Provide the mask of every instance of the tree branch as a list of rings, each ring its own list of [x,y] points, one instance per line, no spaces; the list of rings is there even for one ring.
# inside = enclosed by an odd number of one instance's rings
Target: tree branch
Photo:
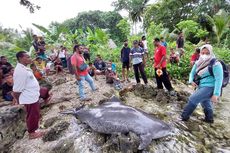
[[[41,7],[32,3],[28,0],[20,0],[20,4],[24,6],[28,9],[29,9],[30,13],[34,13],[35,9],[39,10]]]

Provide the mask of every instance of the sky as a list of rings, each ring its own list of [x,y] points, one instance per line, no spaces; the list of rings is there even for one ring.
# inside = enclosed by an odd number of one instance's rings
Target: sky
[[[21,25],[23,29],[30,28],[34,28],[31,23],[35,23],[46,27],[53,21],[61,22],[66,20],[67,19],[75,17],[79,12],[93,10],[111,11],[114,9],[111,5],[112,1],[115,1],[113,0],[29,0],[32,2],[42,7],[41,8],[40,10],[36,10],[35,13],[29,13],[29,10],[27,9],[18,2],[21,0],[5,0],[1,2],[0,9],[0,24],[5,28],[16,28],[20,30],[20,26],[18,25]],[[125,15],[126,13],[121,11],[121,15]]]

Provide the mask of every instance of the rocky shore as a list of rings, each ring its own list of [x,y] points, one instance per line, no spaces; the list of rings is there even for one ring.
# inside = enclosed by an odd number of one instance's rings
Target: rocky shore
[[[139,138],[133,132],[126,135],[119,135],[114,138],[109,135],[100,134],[93,131],[85,125],[79,122],[75,117],[61,114],[59,112],[66,109],[70,109],[81,106],[77,92],[74,78],[70,75],[66,75],[49,79],[55,84],[52,90],[53,94],[53,98],[48,106],[42,106],[42,117],[40,130],[47,131],[46,135],[41,139],[29,140],[24,121],[25,115],[23,106],[11,106],[4,102],[0,102],[0,152],[3,153],[62,153],[117,153],[131,153],[138,152],[137,147],[139,143]],[[171,125],[173,129],[172,135],[158,140],[153,140],[150,146],[143,152],[148,153],[182,153],[189,152],[196,153],[203,152],[230,152],[230,115],[229,111],[230,105],[229,87],[226,88],[222,100],[215,108],[215,124],[202,123],[203,112],[201,108],[197,109],[189,122],[181,122],[178,118],[186,102],[188,97],[192,91],[189,87],[177,81],[173,83],[177,92],[177,96],[171,96],[163,90],[159,91],[155,90],[156,84],[152,81],[148,87],[141,85],[135,85],[134,80],[130,83],[124,84],[124,89],[120,91],[115,90],[112,86],[105,83],[105,77],[100,76],[98,81],[95,82],[99,90],[95,92],[91,92],[87,84],[86,94],[94,100],[85,104],[90,107],[103,103],[113,95],[119,96],[122,101],[127,105],[140,109],[153,116],[165,121]]]

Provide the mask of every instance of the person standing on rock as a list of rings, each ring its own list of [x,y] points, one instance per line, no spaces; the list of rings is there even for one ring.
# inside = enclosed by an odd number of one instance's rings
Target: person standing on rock
[[[122,70],[122,79],[123,77],[122,82],[123,82],[127,79],[128,82],[130,82],[129,77],[128,79],[129,75],[129,65],[130,67],[129,55],[131,50],[128,46],[128,40],[125,40],[124,43],[124,45],[122,49],[121,50],[121,54]],[[127,69],[127,73],[125,73],[125,69]]]
[[[29,138],[32,139],[38,138],[43,136],[44,132],[39,132],[35,131],[39,128],[40,110],[39,100],[40,92],[39,94],[40,89],[39,84],[33,73],[31,69],[27,68],[27,64],[28,65],[32,63],[32,61],[29,55],[24,51],[19,51],[16,55],[18,62],[13,75],[14,84],[13,87],[13,96],[16,103],[22,104],[26,107],[25,108],[27,114],[26,117],[26,121],[27,129],[29,134]]]
[[[136,39],[133,43],[133,48],[131,49],[130,56],[130,61],[132,61],[134,72],[134,73],[136,80],[137,83],[140,83],[140,79],[139,72],[141,73],[141,76],[145,84],[147,85],[148,83],[145,71],[144,69],[146,62],[144,54],[145,54],[144,50],[139,46],[139,43]]]
[[[75,45],[73,49],[74,51],[74,53],[72,57],[71,58],[71,63],[75,72],[75,75],[78,82],[79,88],[80,100],[83,101],[90,101],[91,99],[92,98],[87,98],[84,92],[84,81],[87,81],[89,84],[92,90],[95,91],[97,90],[94,83],[93,78],[88,74],[89,68],[87,64],[86,65],[85,60],[83,56],[83,46],[79,45]]]
[[[212,46],[208,44],[201,46],[201,51],[199,60],[195,63],[192,69],[189,77],[189,81],[193,86],[197,88],[197,89],[189,98],[188,102],[183,111],[181,116],[183,121],[187,121],[190,117],[190,116],[196,108],[199,103],[201,103],[201,107],[202,105],[204,111],[205,117],[203,121],[210,123],[214,123],[213,117],[213,113],[212,102],[217,104],[218,98],[221,94],[222,85],[223,79],[223,68],[220,62],[216,61],[212,68],[213,72],[212,76],[209,70],[209,65],[212,60],[215,60],[215,56],[213,52]]]
[[[154,59],[154,64],[153,66],[155,70],[155,75],[157,84],[157,88],[159,89],[163,89],[163,83],[165,87],[170,93],[170,95],[174,95],[175,93],[173,88],[170,82],[167,72],[166,68],[167,64],[166,59],[166,48],[163,46],[162,46],[159,38],[155,38],[154,41],[155,48]]]

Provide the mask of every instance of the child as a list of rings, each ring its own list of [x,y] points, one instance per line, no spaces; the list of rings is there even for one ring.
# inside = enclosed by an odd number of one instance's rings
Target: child
[[[113,72],[116,72],[116,64],[111,61],[113,60],[109,60],[108,64],[107,62],[107,67],[111,67]]]
[[[179,48],[179,52],[180,58],[184,55],[185,51],[183,48]]]
[[[35,77],[38,81],[40,86],[48,88],[48,90],[51,90],[52,88],[52,84],[45,79],[43,75],[37,68],[35,64],[31,64],[30,67],[32,70]]]
[[[173,48],[170,48],[170,63],[173,63],[171,64],[175,63],[179,63],[179,55],[176,53],[175,52]]]
[[[116,90],[118,90],[122,89],[121,83],[118,77],[117,78],[117,74],[113,71],[111,67],[108,67],[105,73],[106,79],[106,83],[113,84]]]
[[[95,66],[91,63],[93,62],[90,62],[89,65],[89,72],[88,72],[91,77],[95,76],[95,80],[99,80],[97,78],[97,74]]]
[[[191,56],[190,60],[190,64],[192,67],[199,58],[200,54],[200,49],[198,48],[196,48],[195,53]]]
[[[62,60],[61,62],[60,58],[57,58],[54,63],[55,71],[56,69],[56,74],[61,73],[59,72],[63,72]]]
[[[13,79],[12,75],[8,74],[7,74],[4,76],[5,82],[2,86],[2,95],[4,100],[9,101],[13,101],[12,91],[13,89]]]
[[[39,71],[43,73],[41,74],[45,74],[46,68],[46,62],[41,59],[40,57],[37,57],[34,62],[34,63]]]
[[[38,81],[40,86],[40,98],[42,98],[46,104],[47,103],[50,101],[50,100],[52,96],[52,92],[51,94],[50,91],[52,88],[52,84],[47,81],[43,76],[42,74],[37,68],[35,64],[31,64],[30,67],[32,70],[35,77]]]

